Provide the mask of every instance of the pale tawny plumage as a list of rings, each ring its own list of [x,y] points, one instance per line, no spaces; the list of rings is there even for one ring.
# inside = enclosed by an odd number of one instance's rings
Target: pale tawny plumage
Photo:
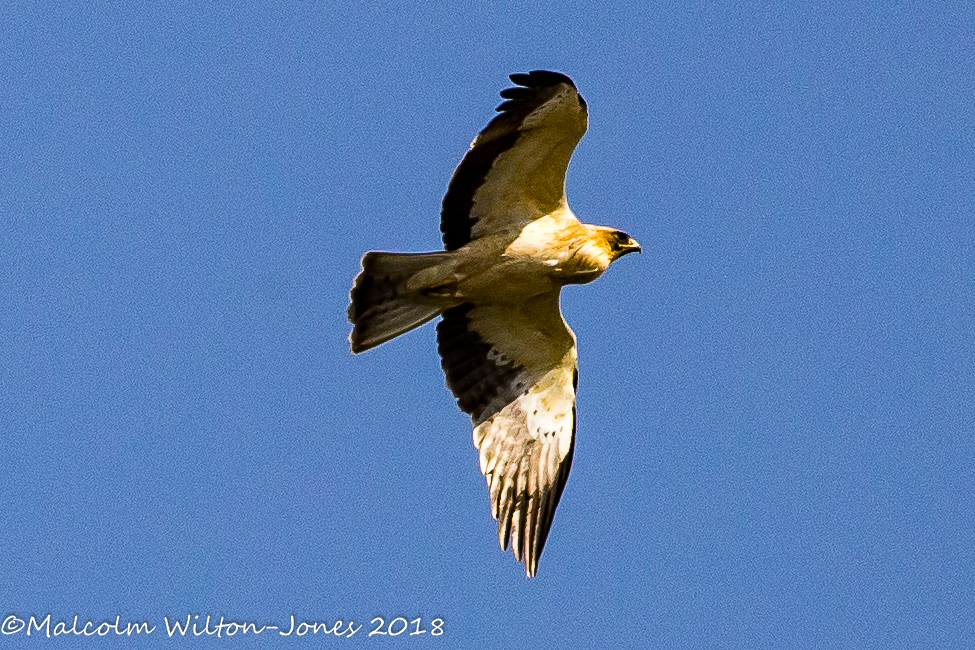
[[[558,301],[562,285],[588,283],[603,273],[614,260],[641,247],[625,233],[611,228],[581,224],[569,208],[564,188],[567,164],[588,123],[587,106],[569,77],[556,72],[536,71],[510,76],[517,86],[503,91],[499,114],[481,131],[453,175],[442,205],[441,222],[445,251],[428,253],[367,253],[353,287],[348,315],[354,326],[350,337],[352,352],[362,352],[441,315],[437,329],[438,347],[447,381],[462,410],[472,416],[474,442],[490,492],[492,516],[498,520],[498,538],[503,550],[511,544],[516,559],[524,562],[527,575],[533,576],[571,466],[575,431],[575,398],[578,376],[575,337],[562,318]]]

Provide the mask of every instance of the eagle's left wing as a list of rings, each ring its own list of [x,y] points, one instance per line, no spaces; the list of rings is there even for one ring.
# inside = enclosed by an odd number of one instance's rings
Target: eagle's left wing
[[[588,123],[587,106],[570,77],[556,72],[536,70],[526,74],[516,74],[509,76],[517,86],[501,91],[503,102],[495,109],[499,112],[478,135],[454,173],[443,201],[441,216],[441,230],[446,251],[455,250],[480,237],[501,232],[517,233],[530,222],[567,206],[565,195],[566,171],[574,149],[586,131]]]
[[[449,388],[453,391],[461,408],[472,415],[474,444],[480,450],[480,467],[490,489],[493,518],[498,520],[499,543],[504,551],[511,543],[516,560],[523,561],[528,575],[533,577],[571,466],[575,428],[576,354],[575,337],[562,320],[556,291],[519,304],[463,305],[447,310],[437,329],[439,349]]]

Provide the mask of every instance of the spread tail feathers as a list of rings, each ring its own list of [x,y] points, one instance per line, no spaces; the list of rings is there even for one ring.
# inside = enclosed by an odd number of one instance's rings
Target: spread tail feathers
[[[352,353],[358,353],[367,350],[425,323],[439,315],[443,308],[422,301],[422,297],[406,290],[406,283],[417,273],[440,263],[447,258],[448,253],[399,253],[369,252],[362,259],[363,270],[356,278],[350,295],[351,303],[348,309],[348,319],[354,324],[350,339]]]

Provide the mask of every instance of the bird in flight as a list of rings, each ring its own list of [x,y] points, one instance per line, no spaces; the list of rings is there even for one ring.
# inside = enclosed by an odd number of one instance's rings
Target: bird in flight
[[[503,551],[510,546],[529,577],[533,577],[572,463],[576,423],[577,356],[575,336],[562,317],[559,301],[562,286],[592,282],[620,257],[642,249],[632,237],[614,228],[580,223],[569,207],[565,193],[566,170],[575,147],[588,127],[588,106],[569,77],[556,72],[539,70],[509,76],[516,86],[502,91],[498,113],[475,138],[453,175],[442,203],[440,227],[445,251],[423,253],[367,252],[352,290],[348,316],[353,325],[350,340],[352,353],[361,353],[440,316],[436,332],[446,382],[464,412],[471,416],[474,442],[489,489],[492,515],[498,522],[498,540]]]

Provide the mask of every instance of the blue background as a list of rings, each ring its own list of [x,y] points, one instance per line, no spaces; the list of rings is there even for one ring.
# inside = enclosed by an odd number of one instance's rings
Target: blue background
[[[289,618],[366,623],[346,645],[403,647],[824,648],[962,647],[975,639],[975,452],[975,102],[975,13],[967,2],[519,3],[154,3],[13,3],[0,11],[0,613],[157,624],[147,644],[167,647],[161,619],[197,614],[287,626]],[[591,125],[568,170],[569,201],[582,220],[622,227],[644,245],[594,284],[566,289],[562,307],[580,342],[579,429],[573,470],[535,580],[499,549],[466,418],[445,389],[430,325],[359,357],[348,353],[347,292],[365,250],[437,250],[440,201],[454,167],[492,113],[509,74],[539,67],[570,73],[590,105]],[[444,637],[366,638],[373,616],[446,620]],[[233,641],[249,647],[303,644],[267,634]]]

